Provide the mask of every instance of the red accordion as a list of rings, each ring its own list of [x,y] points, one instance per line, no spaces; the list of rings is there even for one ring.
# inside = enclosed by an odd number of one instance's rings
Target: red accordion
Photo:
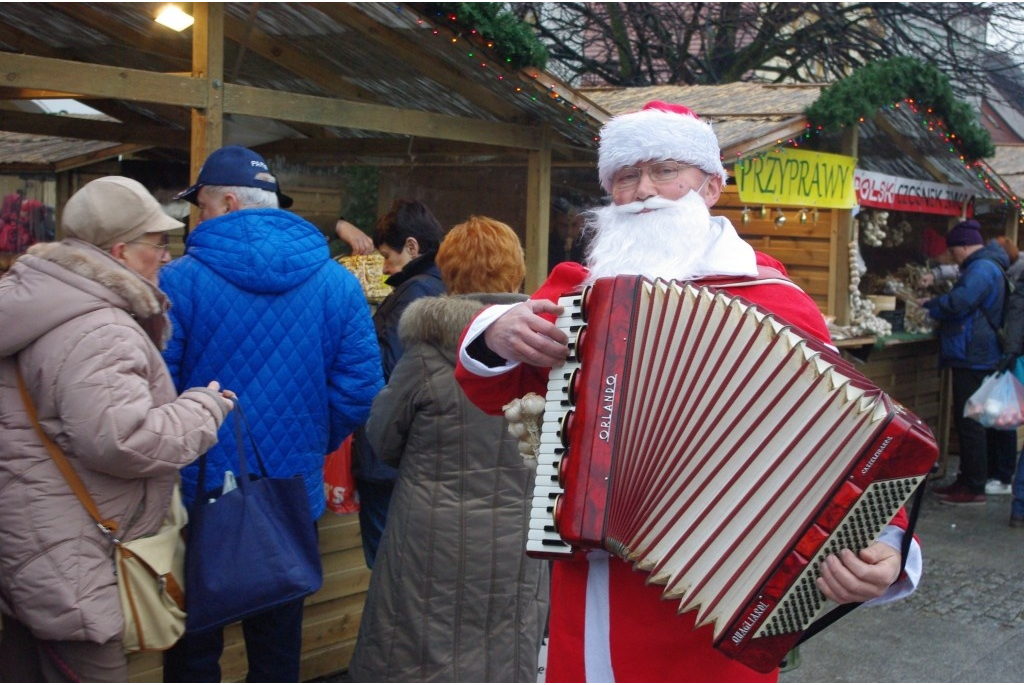
[[[680,613],[697,609],[697,626],[713,623],[715,647],[730,657],[764,673],[776,667],[810,624],[831,607],[815,585],[821,560],[843,548],[858,550],[871,544],[929,472],[938,454],[933,435],[921,421],[882,392],[832,349],[749,302],[706,286],[623,276],[599,280],[585,291],[559,300],[566,312],[555,323],[569,334],[572,355],[567,365],[551,371],[543,421],[528,554],[552,558],[587,549],[604,549],[650,574],[649,582],[664,585],[663,599],[678,601]]]

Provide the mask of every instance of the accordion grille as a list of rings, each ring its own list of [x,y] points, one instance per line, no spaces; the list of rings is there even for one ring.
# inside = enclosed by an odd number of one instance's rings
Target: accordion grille
[[[820,574],[820,567],[826,557],[843,549],[859,550],[870,544],[891,519],[892,511],[899,508],[912,494],[924,477],[916,477],[876,482],[866,488],[865,494],[854,506],[815,556],[813,561],[798,578],[756,635],[758,637],[771,637],[805,630],[813,621],[833,608],[832,603],[825,600],[814,582]]]

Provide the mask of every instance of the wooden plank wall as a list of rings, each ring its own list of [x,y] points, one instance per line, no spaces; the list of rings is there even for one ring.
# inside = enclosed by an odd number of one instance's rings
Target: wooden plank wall
[[[306,600],[303,628],[300,680],[305,681],[339,672],[347,667],[356,639],[370,574],[364,563],[357,515],[341,516],[328,512],[318,522],[324,577],[323,588]],[[240,624],[234,624],[225,630],[225,648],[221,661],[223,682],[241,682],[245,680],[247,665]],[[134,682],[163,682],[161,653],[138,653],[129,657],[129,681]]]
[[[884,391],[911,410],[920,418],[938,435],[940,427],[940,412],[944,409],[942,401],[942,375],[938,368],[939,345],[935,338],[903,344],[892,345],[880,350],[872,350],[865,364],[857,368]]]
[[[829,313],[830,259],[833,248],[833,225],[835,218],[833,210],[819,209],[817,220],[812,219],[811,207],[807,207],[807,221],[801,222],[799,218],[800,207],[782,207],[787,220],[781,227],[775,224],[776,208],[769,205],[767,218],[761,218],[761,205],[744,205],[739,199],[736,186],[728,186],[713,209],[712,214],[728,217],[741,236],[757,250],[776,258],[784,264],[791,278],[813,298],[823,313]],[[749,209],[748,223],[743,223],[743,209]]]

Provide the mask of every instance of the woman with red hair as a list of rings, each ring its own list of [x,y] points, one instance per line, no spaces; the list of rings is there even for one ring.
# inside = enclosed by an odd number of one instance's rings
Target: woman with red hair
[[[448,232],[435,258],[450,297],[424,297],[409,305],[398,327],[405,350],[387,384],[375,400],[366,426],[367,438],[383,461],[400,469],[385,530],[376,560],[349,673],[355,682],[536,682],[538,653],[547,615],[548,595],[547,563],[525,555],[535,468],[525,463],[503,417],[486,415],[466,398],[453,377],[459,338],[464,327],[485,305],[523,301],[526,297],[518,294],[525,274],[523,251],[516,233],[504,223],[476,215]]]

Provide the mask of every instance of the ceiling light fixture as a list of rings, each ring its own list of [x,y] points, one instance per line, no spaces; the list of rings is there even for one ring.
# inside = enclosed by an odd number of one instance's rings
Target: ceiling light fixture
[[[180,32],[191,26],[194,22],[193,17],[183,11],[175,5],[165,5],[155,18],[156,22],[168,27],[175,31]]]

